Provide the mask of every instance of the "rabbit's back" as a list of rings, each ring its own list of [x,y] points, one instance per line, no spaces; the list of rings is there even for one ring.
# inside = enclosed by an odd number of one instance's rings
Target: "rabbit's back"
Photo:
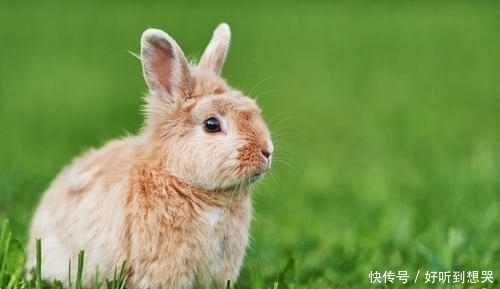
[[[35,266],[35,244],[36,238],[41,238],[42,246],[42,268],[44,276],[48,279],[55,278],[64,280],[68,273],[68,259],[72,261],[72,272],[76,271],[76,259],[79,251],[84,249],[87,256],[99,256],[99,258],[86,258],[86,268],[93,269],[83,276],[90,278],[95,272],[96,265],[101,270],[113,271],[115,265],[124,260],[120,252],[112,249],[120,236],[123,224],[123,214],[124,194],[127,190],[129,173],[136,155],[140,149],[140,141],[137,137],[111,141],[99,150],[93,150],[76,159],[60,173],[43,196],[33,218],[28,247],[27,268]]]

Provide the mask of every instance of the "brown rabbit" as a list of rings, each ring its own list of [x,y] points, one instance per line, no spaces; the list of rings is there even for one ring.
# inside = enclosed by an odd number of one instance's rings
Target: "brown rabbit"
[[[248,239],[251,210],[250,188],[270,168],[273,146],[268,129],[255,102],[238,91],[230,88],[220,76],[231,38],[229,26],[223,23],[218,26],[197,65],[188,62],[176,42],[162,30],[148,29],[143,33],[141,41],[141,58],[145,80],[149,88],[146,98],[144,126],[140,134],[111,142],[76,159],[60,173],[45,193],[33,217],[28,248],[27,269],[35,266],[35,239],[42,238],[42,275],[47,279],[57,279],[68,283],[68,259],[75,269],[78,252],[85,249],[83,285],[88,287],[96,271],[104,278],[111,278],[115,267],[127,261],[127,288],[207,288],[214,284],[221,288],[229,281],[234,282],[239,273]]]

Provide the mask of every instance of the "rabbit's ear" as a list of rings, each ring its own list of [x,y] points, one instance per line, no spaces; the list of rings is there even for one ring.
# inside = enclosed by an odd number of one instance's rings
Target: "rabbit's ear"
[[[212,71],[216,73],[216,74],[220,74],[229,48],[231,34],[229,26],[225,23],[221,23],[215,30],[213,34],[212,38],[210,42],[206,48],[199,62],[198,66]]]
[[[179,92],[183,90],[185,85],[189,82],[190,75],[187,61],[182,51],[175,41],[169,35],[162,31],[157,29],[147,29],[143,34],[141,40],[141,58],[143,69],[144,78],[150,90],[161,95],[166,95],[173,97]]]

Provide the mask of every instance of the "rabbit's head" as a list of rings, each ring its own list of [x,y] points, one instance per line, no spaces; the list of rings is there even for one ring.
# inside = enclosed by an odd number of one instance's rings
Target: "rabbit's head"
[[[262,176],[270,167],[273,149],[270,133],[254,100],[245,96],[240,92],[229,87],[220,75],[229,46],[230,38],[230,30],[228,25],[223,23],[216,28],[212,38],[197,65],[189,62],[176,42],[165,32],[155,29],[148,29],[143,33],[141,41],[141,58],[145,80],[149,88],[145,107],[146,121],[144,132],[148,137],[148,146],[155,150],[155,154],[160,157],[169,173],[192,185],[208,190],[224,190],[247,186]]]

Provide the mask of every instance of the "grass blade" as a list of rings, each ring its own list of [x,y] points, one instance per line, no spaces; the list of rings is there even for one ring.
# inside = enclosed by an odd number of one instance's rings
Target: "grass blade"
[[[41,275],[42,277],[41,268],[41,260],[42,256],[41,247],[41,240],[39,237],[36,241],[36,262],[35,271],[36,285],[36,289],[42,289],[42,280]]]
[[[1,260],[0,269],[0,284],[2,284],[4,279],[6,275],[6,265],[8,256],[8,254],[11,235],[10,231],[7,235],[7,237],[3,236],[2,237],[2,241],[0,244],[2,245],[0,248],[1,252],[0,253]],[[2,235],[4,235],[4,226],[2,229]],[[4,225],[6,224],[5,222]]]
[[[77,276],[76,278],[75,289],[82,289],[82,280],[83,268],[84,256],[84,252],[83,250],[79,252],[78,259]]]
[[[96,268],[96,271],[92,279],[91,284],[91,288],[94,289],[100,289],[102,286],[99,270],[100,269]]]
[[[115,267],[115,268],[112,281],[107,280],[108,289],[124,289],[125,287],[127,276],[124,276],[125,272],[126,263],[125,260],[122,264],[119,272],[117,272],[117,267]]]
[[[10,231],[8,229],[8,220],[4,220],[2,224],[0,235],[0,284],[2,284],[5,275],[6,261],[7,257],[8,247],[10,236],[11,235],[6,232]]]
[[[71,258],[68,262],[68,289],[72,289],[73,284],[72,281],[71,268],[72,270],[71,263]]]
[[[22,271],[23,271],[23,268],[21,267],[19,267],[16,272],[13,273],[6,287],[4,288],[9,289],[15,288],[18,286],[14,287],[14,285],[19,283]]]

